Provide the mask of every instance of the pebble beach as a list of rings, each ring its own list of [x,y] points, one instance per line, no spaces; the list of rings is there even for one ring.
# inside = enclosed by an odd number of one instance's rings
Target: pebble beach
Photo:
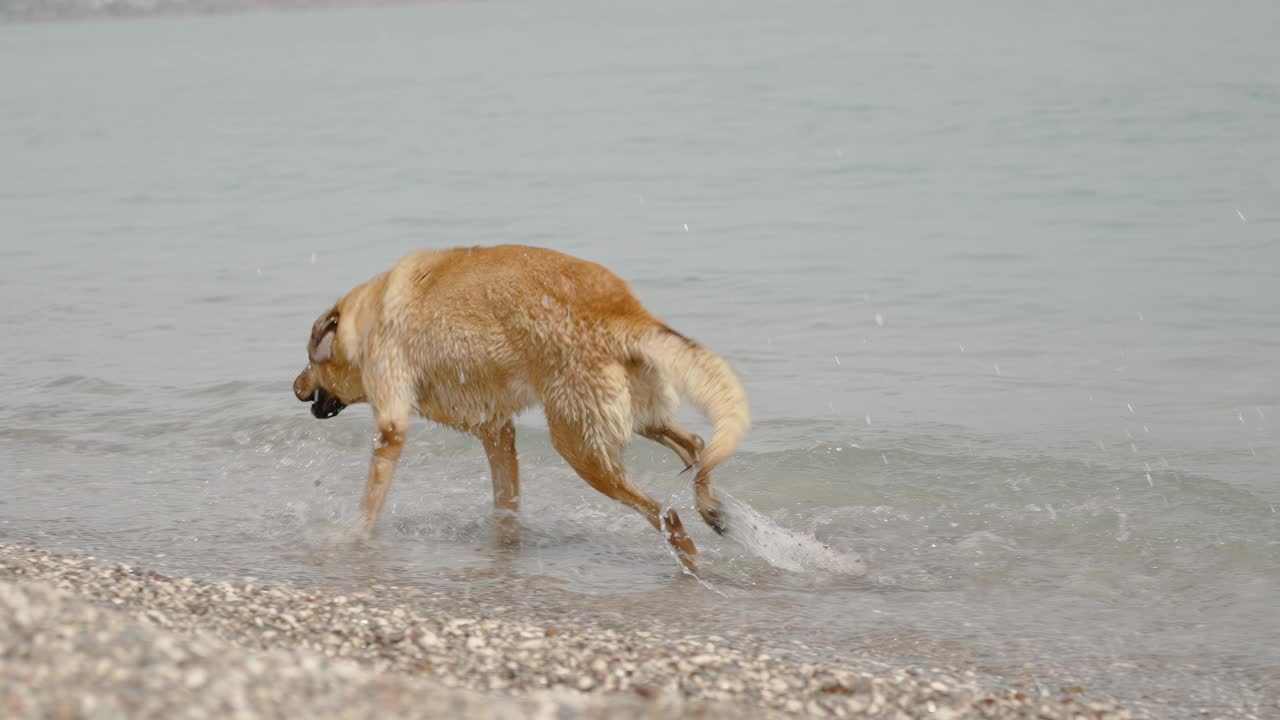
[[[890,667],[862,661],[816,662],[752,652],[749,639],[662,632],[661,627],[603,627],[587,621],[567,626],[485,598],[406,593],[380,584],[346,595],[255,582],[251,577],[222,582],[170,577],[147,568],[102,562],[92,557],[53,553],[32,545],[0,545],[0,713],[9,718],[130,718],[425,717],[480,718],[861,717],[908,718],[1128,718],[1137,716],[1111,703],[1081,697],[1076,689],[1030,692],[1002,687],[971,671]]]

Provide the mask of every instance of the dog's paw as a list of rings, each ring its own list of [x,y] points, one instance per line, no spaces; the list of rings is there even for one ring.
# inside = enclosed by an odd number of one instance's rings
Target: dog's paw
[[[716,501],[717,502],[704,504],[699,506],[699,513],[704,520],[717,534],[724,535],[727,531],[727,520],[721,509],[720,503]]]

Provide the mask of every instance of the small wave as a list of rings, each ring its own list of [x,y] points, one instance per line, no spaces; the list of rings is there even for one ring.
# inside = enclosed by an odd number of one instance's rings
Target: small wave
[[[130,392],[129,388],[122,385],[98,378],[80,375],[68,375],[56,379],[45,384],[44,389],[50,389],[65,388],[96,395],[122,395]]]
[[[256,384],[244,381],[226,381],[207,385],[185,389],[182,394],[189,397],[213,396],[220,397],[238,395],[254,389]]]

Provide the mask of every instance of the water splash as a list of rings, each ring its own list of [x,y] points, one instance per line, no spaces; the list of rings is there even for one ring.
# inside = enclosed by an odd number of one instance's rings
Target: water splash
[[[741,501],[721,491],[723,511],[726,515],[731,529],[728,535],[748,550],[774,567],[793,572],[819,571],[861,576],[869,572],[865,559],[856,553],[845,553],[834,550],[810,534],[782,527]]]

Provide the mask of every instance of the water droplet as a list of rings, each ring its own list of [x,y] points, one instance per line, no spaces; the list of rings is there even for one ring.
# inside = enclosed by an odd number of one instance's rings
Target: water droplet
[[[871,425],[872,423],[871,415],[867,414],[865,416],[865,421],[867,425]]]
[[[1136,414],[1133,407],[1130,403],[1126,403],[1126,405],[1128,409],[1131,414]]]
[[[683,226],[685,232],[689,232],[689,227],[687,223],[686,222]]]
[[[1130,533],[1127,524],[1128,515],[1124,512],[1119,513],[1118,532],[1115,539],[1120,542],[1126,542],[1130,537]]]
[[[841,362],[838,356],[839,355],[833,355],[834,359],[837,366],[841,366]]]
[[[994,363],[993,365],[995,373],[999,376],[1002,376],[1002,373],[1000,367],[998,363]]]
[[[880,327],[884,327],[885,321],[881,313],[876,313],[874,318],[876,324]]]

